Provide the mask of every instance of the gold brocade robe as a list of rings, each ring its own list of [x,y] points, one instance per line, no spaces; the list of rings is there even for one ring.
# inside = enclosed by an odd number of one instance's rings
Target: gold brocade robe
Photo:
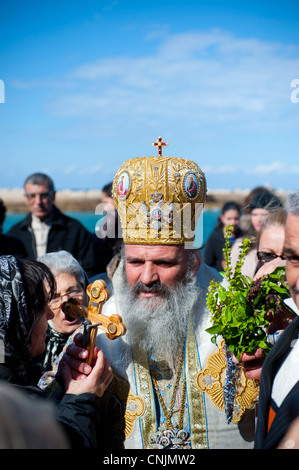
[[[202,264],[198,273],[198,280],[201,291],[200,297],[189,319],[186,335],[183,371],[175,402],[173,417],[173,425],[177,424],[182,403],[182,381],[186,377],[186,396],[184,406],[183,428],[188,432],[190,437],[188,444],[192,449],[213,448],[253,448],[254,440],[254,421],[255,417],[254,402],[258,394],[258,389],[253,381],[242,380],[239,385],[236,410],[231,423],[227,423],[223,405],[222,387],[226,364],[222,347],[218,348],[212,344],[210,335],[204,330],[210,326],[209,315],[205,301],[208,287],[212,278],[221,282],[222,278],[216,271]],[[165,426],[165,418],[157,397],[152,381],[148,359],[146,355],[137,354],[127,338],[120,338],[111,342],[103,333],[99,332],[97,343],[109,360],[120,380],[114,380],[109,392],[115,394],[122,404],[125,420],[117,424],[119,431],[125,435],[125,448],[146,449],[156,448],[153,438],[159,427]],[[175,378],[171,376],[172,365],[167,366],[157,358],[154,364],[157,370],[157,384],[167,406],[172,396]],[[104,305],[103,313],[107,314],[118,313],[126,319],[117,300],[117,271],[113,279],[115,295]],[[126,366],[123,360],[124,354],[131,359]]]

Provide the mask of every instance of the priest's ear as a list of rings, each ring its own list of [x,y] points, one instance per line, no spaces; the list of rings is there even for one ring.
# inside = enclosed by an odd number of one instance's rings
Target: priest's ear
[[[188,264],[193,273],[193,277],[195,277],[197,274],[198,270],[200,266],[201,259],[199,251],[196,249],[191,249],[187,251],[187,256]]]

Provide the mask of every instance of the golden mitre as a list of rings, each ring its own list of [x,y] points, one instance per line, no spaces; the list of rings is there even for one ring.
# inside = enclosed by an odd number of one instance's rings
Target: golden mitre
[[[160,137],[153,145],[158,147],[158,156],[139,157],[128,160],[119,168],[114,177],[112,193],[121,223],[123,240],[125,244],[164,245],[180,245],[194,242],[196,222],[202,210],[206,195],[206,182],[205,175],[193,161],[181,158],[162,156],[162,146],[168,145]]]

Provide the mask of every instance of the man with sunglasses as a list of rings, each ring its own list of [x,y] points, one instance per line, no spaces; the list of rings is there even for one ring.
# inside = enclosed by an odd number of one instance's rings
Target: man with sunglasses
[[[262,369],[258,414],[258,420],[255,443],[255,448],[259,449],[284,448],[298,448],[294,438],[285,439],[284,437],[292,421],[299,416],[299,369],[298,365],[299,357],[299,240],[299,190],[288,197],[286,208],[287,214],[283,255],[286,259],[286,276],[290,288],[291,298],[289,303],[296,315],[272,349],[266,359]]]
[[[16,224],[9,230],[8,234],[18,239],[23,243],[28,257],[32,258],[36,258],[50,252],[65,250],[71,253],[78,261],[85,270],[88,276],[94,276],[97,271],[94,265],[95,259],[91,233],[78,221],[62,213],[55,205],[55,190],[53,181],[48,175],[41,173],[34,173],[25,179],[24,188],[25,192],[24,195],[26,204],[30,211],[25,218]]]

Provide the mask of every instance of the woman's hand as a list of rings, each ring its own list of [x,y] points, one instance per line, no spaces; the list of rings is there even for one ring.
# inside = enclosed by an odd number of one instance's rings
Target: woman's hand
[[[238,362],[234,355],[233,358],[233,362],[237,364],[242,363],[244,370],[245,376],[250,379],[254,379],[255,380],[260,381],[260,379],[262,368],[265,358],[264,352],[261,348],[257,348],[252,355],[246,352],[242,353],[240,357],[240,361]]]
[[[256,273],[253,279],[255,280],[261,277],[272,273],[278,267],[282,267],[286,266],[286,260],[282,260],[281,258],[275,258],[275,259],[268,262],[265,262]]]
[[[102,351],[97,349],[97,346],[94,347],[92,365],[87,365],[85,361],[89,352],[78,345],[81,343],[82,335],[80,334],[75,336],[75,342],[69,346],[60,363],[58,374],[65,387],[66,393],[76,394],[87,393],[92,393],[101,397],[104,393],[113,378],[113,372],[108,360],[104,355]]]
[[[268,335],[273,334],[277,331],[284,330],[288,325],[295,317],[296,315],[288,309],[284,308],[282,303],[282,308],[276,312],[272,319],[269,320],[269,324],[267,327],[267,331]],[[254,277],[254,281],[255,280],[266,275],[270,274],[278,267],[282,267],[286,265],[286,260],[282,260],[280,257],[275,259],[265,263],[257,272]]]

